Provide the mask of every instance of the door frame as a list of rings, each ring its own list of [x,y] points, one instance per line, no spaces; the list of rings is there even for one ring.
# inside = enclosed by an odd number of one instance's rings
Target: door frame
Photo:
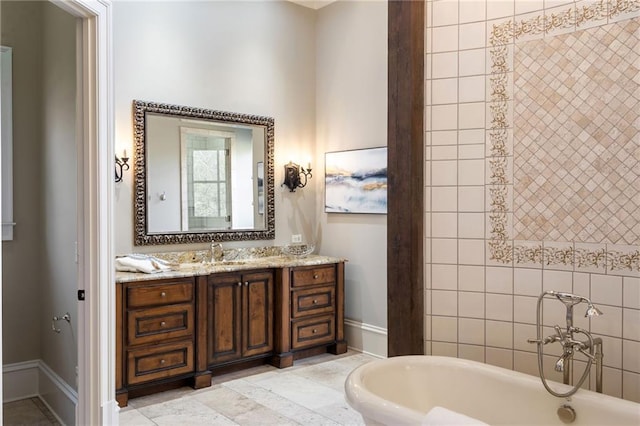
[[[77,105],[78,164],[78,291],[85,291],[85,300],[78,302],[78,401],[76,409],[76,424],[100,424],[117,425],[119,409],[115,397],[115,307],[113,223],[113,196],[114,188],[113,169],[114,147],[113,138],[114,124],[112,52],[112,4],[110,0],[49,0],[78,19],[77,42]]]

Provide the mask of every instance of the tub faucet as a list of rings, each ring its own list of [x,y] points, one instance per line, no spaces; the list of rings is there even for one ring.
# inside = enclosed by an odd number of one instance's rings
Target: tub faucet
[[[592,317],[602,315],[601,311],[587,298],[578,295],[550,290],[542,293],[538,298],[536,319],[537,339],[528,339],[529,343],[537,344],[538,364],[540,377],[545,388],[553,395],[559,397],[566,397],[575,393],[585,380],[589,373],[592,362],[596,363],[596,392],[602,393],[602,339],[593,337],[589,332],[573,325],[573,306],[584,301],[588,306],[585,317]],[[554,391],[548,387],[542,366],[542,346],[559,341],[563,352],[554,365],[555,371],[563,372],[563,384],[572,384],[573,375],[572,371],[573,357],[576,352],[581,353],[587,357],[587,365],[577,384],[569,392],[562,394]],[[542,301],[547,296],[554,297],[566,306],[566,326],[562,329],[558,324],[554,326],[555,334],[542,338]],[[587,341],[581,341],[574,338],[575,334],[582,334],[587,337]]]
[[[210,247],[211,261],[212,262],[217,262],[222,261],[224,257],[224,253],[223,248],[221,243],[216,243],[212,242]]]

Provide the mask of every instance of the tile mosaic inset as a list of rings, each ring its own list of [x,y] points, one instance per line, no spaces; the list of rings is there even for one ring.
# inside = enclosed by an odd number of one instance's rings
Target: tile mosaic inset
[[[640,0],[604,0],[592,4],[569,9],[563,12],[536,16],[520,21],[507,20],[498,25],[494,25],[490,35],[489,47],[490,71],[489,82],[490,88],[489,109],[490,173],[488,188],[491,197],[490,220],[491,237],[489,243],[490,259],[504,264],[512,262],[541,264],[547,262],[582,267],[599,267],[603,265],[613,271],[640,271],[640,250],[593,252],[587,249],[565,249],[551,246],[543,248],[542,242],[537,248],[520,246],[512,241],[508,227],[506,201],[510,195],[508,170],[510,154],[507,149],[508,133],[511,127],[508,116],[508,102],[512,100],[508,80],[511,67],[510,48],[518,38],[539,32],[549,33],[555,30],[562,33],[572,26],[578,27],[598,22],[602,25],[621,17],[634,16],[631,20],[620,21],[623,26],[637,19],[636,13],[640,8]],[[611,182],[598,182],[610,196],[617,196],[622,193],[632,200],[631,207],[638,206],[637,191],[631,190],[632,184],[620,189],[624,179],[615,180],[619,193],[612,194]],[[616,159],[622,164],[630,159],[636,163],[626,165],[629,170],[637,169],[639,159],[633,157],[636,150],[619,149],[615,154]],[[627,227],[626,234],[638,241],[637,227],[634,220],[616,216],[617,221]],[[599,136],[609,131],[616,133],[611,127],[606,128],[607,120],[600,116],[593,120],[598,129],[604,125],[606,130],[600,130]],[[621,101],[612,96],[610,100],[617,105],[613,108],[625,108],[634,103],[634,97]],[[593,216],[593,211],[585,212],[580,225],[585,228],[598,228],[592,223],[587,223]],[[617,135],[630,140],[638,137],[637,130],[628,125],[628,130]],[[634,40],[627,44],[608,35],[609,43],[616,41],[615,45],[625,44],[631,52],[639,41]],[[581,71],[588,74],[595,57],[585,53],[587,67]],[[629,28],[627,40],[637,36],[638,29]],[[629,123],[633,122],[634,113],[621,116]],[[542,136],[547,137],[552,133],[543,128]],[[557,99],[558,103],[567,102],[567,98],[563,96]],[[587,152],[579,151],[581,159],[587,156]],[[619,71],[613,67],[608,70],[613,74]],[[580,188],[575,183],[572,189],[577,192]],[[638,72],[629,72],[630,80]],[[552,91],[547,91],[547,97],[553,97]],[[537,66],[535,62],[530,61],[530,65]],[[634,90],[626,88],[627,92]],[[554,50],[549,46],[548,51]]]

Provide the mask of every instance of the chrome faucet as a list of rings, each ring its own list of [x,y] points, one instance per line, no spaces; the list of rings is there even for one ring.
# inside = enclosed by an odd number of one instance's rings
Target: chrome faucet
[[[224,257],[224,253],[223,248],[221,243],[216,243],[212,242],[210,248],[211,262],[217,262],[222,261]]]
[[[587,298],[578,295],[550,290],[544,292],[538,297],[536,321],[537,329],[537,339],[528,339],[528,342],[537,344],[539,374],[545,388],[553,395],[559,397],[568,397],[577,391],[588,376],[592,363],[596,362],[596,392],[602,393],[602,339],[593,337],[589,332],[573,325],[573,306],[584,301],[588,306],[585,317],[592,317],[602,315],[601,311]],[[572,363],[575,352],[581,353],[587,357],[587,365],[584,372],[578,382],[569,392],[562,394],[551,390],[547,384],[542,365],[543,356],[542,351],[542,346],[554,342],[560,342],[562,349],[562,353],[554,366],[555,371],[563,372],[563,384],[572,384]],[[542,301],[547,296],[554,297],[566,306],[566,328],[562,328],[558,325],[553,326],[556,334],[542,338]],[[574,339],[574,334],[582,334],[587,337],[587,341],[581,341]]]

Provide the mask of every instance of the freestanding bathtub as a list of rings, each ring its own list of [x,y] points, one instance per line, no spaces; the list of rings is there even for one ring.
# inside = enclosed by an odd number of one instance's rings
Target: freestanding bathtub
[[[406,425],[437,424],[425,420],[430,410],[437,407],[493,425],[563,425],[556,411],[566,404],[571,407],[576,415],[573,425],[579,426],[586,425],[640,425],[640,404],[582,389],[569,398],[556,398],[545,391],[538,377],[472,361],[449,357],[431,356],[402,356],[373,361],[363,365],[351,372],[345,383],[347,402],[360,413],[368,425]],[[569,387],[559,383],[553,383],[555,389],[566,391]],[[457,422],[446,422],[442,424],[453,424]]]

